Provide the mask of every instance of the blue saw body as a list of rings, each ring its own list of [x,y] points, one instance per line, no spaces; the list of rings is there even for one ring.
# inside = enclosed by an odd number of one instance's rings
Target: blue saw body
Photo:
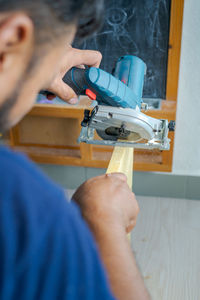
[[[67,73],[63,80],[71,86],[75,91],[78,95],[85,94],[85,91],[89,89],[91,91],[96,95],[96,99],[99,105],[107,105],[116,107],[131,108],[135,109],[137,107],[141,108],[143,87],[144,81],[144,76],[146,73],[146,64],[139,58],[135,56],[128,55],[119,58],[115,67],[114,76],[105,71],[101,69],[93,67],[86,69],[71,68],[71,74]],[[72,81],[69,84],[69,75]]]
[[[146,73],[146,64],[139,58],[135,56],[127,55],[119,58],[116,64],[114,74],[112,75],[105,71],[101,69],[93,67],[84,69],[74,67],[67,72],[63,78],[63,81],[71,87],[77,95],[87,95],[93,100],[97,100],[99,105],[107,105],[117,107],[129,108],[136,109],[136,107],[141,108],[143,87],[144,81],[144,76]],[[46,91],[42,91],[39,93],[47,95],[52,93]]]

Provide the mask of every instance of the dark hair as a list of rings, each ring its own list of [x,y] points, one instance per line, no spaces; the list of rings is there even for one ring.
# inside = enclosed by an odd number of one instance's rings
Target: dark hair
[[[11,11],[24,11],[30,16],[34,23],[35,27],[41,29],[36,31],[36,38],[40,40],[44,40],[44,33],[46,38],[56,35],[62,31],[63,24],[77,23],[77,30],[76,39],[83,39],[89,36],[99,29],[102,23],[103,9],[103,4],[104,0],[0,0],[0,12]]]

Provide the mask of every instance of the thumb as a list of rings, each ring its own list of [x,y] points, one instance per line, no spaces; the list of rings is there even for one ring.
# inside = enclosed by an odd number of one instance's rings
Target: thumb
[[[107,173],[106,176],[111,178],[115,178],[125,182],[127,182],[127,177],[124,173],[118,172],[115,172],[111,173]]]
[[[51,92],[55,94],[64,101],[70,103],[70,104],[74,104],[78,103],[78,99],[77,96],[71,87],[66,84],[62,79],[58,79],[54,81],[54,82],[49,90]]]

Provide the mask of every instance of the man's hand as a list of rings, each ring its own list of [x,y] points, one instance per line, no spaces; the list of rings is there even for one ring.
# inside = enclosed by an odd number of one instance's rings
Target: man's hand
[[[79,187],[79,188],[72,197],[80,206],[83,216],[88,223],[93,233],[99,248],[101,256],[107,271],[112,290],[116,298],[120,300],[151,300],[146,289],[142,278],[136,264],[133,253],[128,240],[126,234],[132,230],[135,225],[139,209],[137,202],[134,195],[128,187],[126,176],[120,173],[114,173],[100,176],[89,180]]]
[[[81,50],[73,48],[69,45],[68,47],[65,54],[63,58],[58,64],[58,68],[55,75],[53,80],[50,85],[46,89],[59,97],[63,100],[71,104],[76,104],[78,101],[77,96],[73,90],[65,83],[64,83],[62,79],[67,72],[69,70],[73,67],[84,67],[84,65],[86,65],[90,67],[96,67],[98,68],[101,62],[102,57],[101,53],[97,51],[87,50]],[[52,99],[50,95],[49,99]]]
[[[121,173],[113,173],[104,175],[90,179],[80,186],[73,196],[73,199],[77,202],[81,209],[83,216],[92,228],[96,226],[100,227],[101,226],[106,227],[112,231],[116,229],[118,231],[124,231],[124,233],[130,232],[136,224],[136,221],[139,210],[138,204],[136,200],[134,195],[129,188],[127,183],[127,179],[125,175]]]

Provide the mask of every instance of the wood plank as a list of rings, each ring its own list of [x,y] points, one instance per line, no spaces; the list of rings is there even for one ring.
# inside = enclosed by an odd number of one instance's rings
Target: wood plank
[[[122,147],[115,147],[113,151],[113,153],[106,172],[107,174],[114,173],[121,173],[125,174],[127,178],[127,182],[130,189],[132,190],[133,172],[134,148]],[[127,236],[130,242],[131,238],[131,236],[130,232]]]
[[[127,181],[130,188],[132,191],[132,186],[133,166],[133,156],[134,150],[133,148],[123,147],[115,147],[110,161],[106,172],[107,174],[112,173],[121,172],[119,173],[124,173],[127,177]]]

